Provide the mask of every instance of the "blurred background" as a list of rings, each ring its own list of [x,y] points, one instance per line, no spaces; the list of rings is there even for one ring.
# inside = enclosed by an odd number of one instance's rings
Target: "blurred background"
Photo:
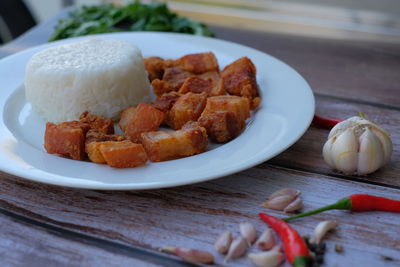
[[[384,42],[400,42],[400,0],[296,0],[196,0],[190,1],[177,0],[173,1],[158,1],[167,2],[170,8],[179,14],[190,17],[211,25],[240,28],[259,31],[263,31],[319,37],[331,38],[373,40]],[[84,0],[0,0],[0,43],[5,43],[17,37],[34,25],[46,21],[64,9],[84,5],[90,5],[113,2],[125,3],[130,1]]]

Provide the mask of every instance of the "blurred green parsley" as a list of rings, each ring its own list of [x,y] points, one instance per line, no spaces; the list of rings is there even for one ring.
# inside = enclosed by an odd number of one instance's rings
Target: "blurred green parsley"
[[[101,33],[128,31],[153,31],[174,32],[185,33],[213,37],[214,33],[204,24],[186,17],[182,17],[171,11],[165,3],[159,3],[155,2],[147,4],[140,3],[140,1],[133,2],[124,6],[118,6],[111,4],[107,4],[91,6],[84,6],[69,13],[69,17],[60,19],[54,33],[50,36],[49,41],[53,41],[73,37]]]

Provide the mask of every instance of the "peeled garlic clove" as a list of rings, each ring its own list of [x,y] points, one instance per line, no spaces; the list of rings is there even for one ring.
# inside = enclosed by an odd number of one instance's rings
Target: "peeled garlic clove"
[[[284,188],[279,190],[278,190],[271,194],[268,199],[272,199],[276,197],[286,195],[293,196],[293,198],[298,196],[302,193],[299,190],[291,188]]]
[[[280,252],[273,250],[264,252],[256,253],[250,253],[248,254],[248,258],[256,265],[260,267],[273,267],[277,266],[283,262],[284,258],[283,254]]]
[[[357,174],[362,175],[370,173],[375,171],[383,164],[384,160],[384,153],[380,141],[376,135],[368,128],[364,132],[360,137],[360,144]]]
[[[222,254],[226,254],[231,244],[232,240],[232,236],[231,232],[227,231],[225,231],[218,237],[214,245],[215,249],[220,253]]]
[[[285,195],[280,195],[282,196],[278,196],[272,199],[270,199],[262,203],[262,206],[270,209],[279,210],[283,210],[293,201],[294,197],[295,196]]]
[[[160,251],[170,253],[175,255],[179,257],[188,262],[193,263],[213,264],[214,262],[214,258],[212,254],[208,252],[194,249],[180,248],[179,248],[167,246],[160,248]]]
[[[316,244],[320,244],[321,241],[327,232],[334,228],[338,226],[338,222],[334,221],[322,221],[324,222],[320,222],[316,227],[314,231],[314,235]]]
[[[245,239],[243,237],[239,236],[234,239],[228,251],[228,253],[226,257],[225,258],[224,262],[226,262],[231,259],[239,258],[239,257],[243,256],[246,251],[247,247]]]
[[[294,201],[289,204],[284,210],[284,212],[289,213],[289,212],[293,212],[299,210],[303,207],[303,203],[301,198],[299,197],[297,197]]]
[[[275,244],[275,239],[273,235],[273,233],[271,229],[266,229],[260,236],[256,242],[256,245],[262,250],[270,250]]]
[[[358,145],[356,137],[354,133],[353,129],[346,129],[343,133],[336,137],[336,141],[333,143],[331,153],[335,168],[342,172],[346,174],[350,174],[354,173],[357,169],[357,161]]]
[[[256,238],[256,230],[254,226],[250,223],[248,222],[244,222],[246,223],[240,223],[239,228],[240,228],[240,232],[242,236],[246,241],[249,246],[253,243]]]

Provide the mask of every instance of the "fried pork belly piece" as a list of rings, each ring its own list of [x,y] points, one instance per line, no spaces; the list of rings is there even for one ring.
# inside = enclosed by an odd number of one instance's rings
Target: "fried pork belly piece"
[[[159,131],[149,132],[141,134],[141,141],[150,160],[154,162],[165,161],[198,154],[204,152],[208,143],[206,129],[197,122],[189,122],[183,126],[181,130],[173,131],[174,132]]]
[[[140,134],[144,132],[153,131],[157,130],[160,125],[164,119],[164,113],[160,111],[152,106],[148,104],[139,104],[135,109],[129,108],[121,113],[121,118],[120,125],[122,129],[124,129],[125,134],[132,142],[136,142],[139,140]]]
[[[208,96],[212,96],[223,95],[225,94],[225,91],[221,85],[218,81],[210,78],[204,79],[199,77],[193,76],[195,77],[191,77],[187,78],[181,87],[178,92],[181,94],[184,94],[188,92],[199,93],[205,92]]]
[[[88,155],[89,160],[96,163],[106,163],[106,162],[100,150],[100,148],[101,144],[105,141],[122,141],[126,139],[124,136],[115,134],[105,134],[101,132],[98,132],[94,130],[89,130],[86,134],[85,147],[85,151]]]
[[[97,115],[91,114],[87,111],[83,112],[78,120],[82,123],[85,123],[89,125],[91,129],[107,134],[113,134],[114,132],[114,124],[112,120],[103,116],[99,116]]]
[[[250,59],[246,57],[243,57],[239,59],[228,65],[220,72],[220,76],[222,80],[222,85],[225,90],[230,94],[249,98],[250,100],[258,96],[258,89],[256,81],[256,69],[254,65]]]
[[[205,93],[197,94],[189,92],[179,97],[169,112],[167,117],[166,122],[171,128],[176,130],[181,128],[186,122],[191,121],[197,121],[203,110],[206,104],[207,98],[207,94]]]
[[[154,79],[162,79],[162,78],[164,71],[165,66],[164,65],[164,61],[162,58],[158,57],[146,57],[148,58],[144,58],[144,62],[145,68],[148,74],[148,77],[151,83]]]
[[[221,96],[217,96],[209,97],[207,100],[206,106],[203,111],[199,119],[206,121],[206,117],[214,113],[222,111],[229,111],[234,113],[237,119],[237,128],[241,130],[245,127],[245,121],[250,115],[250,103],[248,98],[236,96],[226,95]]]
[[[238,127],[241,123],[235,113],[231,111],[217,111],[212,113],[207,114],[200,117],[199,122],[202,126],[206,128],[208,136],[214,141],[219,143],[223,143],[231,140],[238,136],[242,129]]]
[[[189,54],[184,56],[176,60],[176,65],[182,68],[183,70],[197,74],[199,74],[212,71],[217,71],[218,73],[219,69],[218,62],[215,56],[212,52],[205,52],[207,53],[203,53]]]
[[[162,96],[157,97],[157,98],[154,102],[150,103],[150,105],[165,113],[169,111],[181,95],[181,94],[178,93],[174,91],[171,91],[171,92],[163,94]]]
[[[123,141],[108,141],[100,142],[99,149],[107,165],[116,168],[131,168],[143,165],[147,162],[148,158],[146,153],[142,145],[134,143],[128,140]]]
[[[55,154],[70,158],[76,160],[83,160],[85,155],[85,134],[91,128],[88,124],[77,121],[72,121],[68,122],[64,122],[59,124],[49,123],[51,122],[46,123],[46,127],[44,141],[44,146],[47,152],[51,154]]]
[[[158,79],[153,80],[151,84],[153,87],[154,93],[158,96],[160,96],[165,93],[172,91],[178,91],[184,82],[188,77],[193,76],[193,74],[180,68],[181,67],[173,67],[169,68],[166,68],[163,75],[162,80]]]

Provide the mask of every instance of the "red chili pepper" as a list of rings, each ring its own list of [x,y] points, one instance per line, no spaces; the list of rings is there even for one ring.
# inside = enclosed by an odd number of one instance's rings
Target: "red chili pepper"
[[[342,120],[335,119],[331,118],[323,117],[318,115],[314,115],[312,123],[317,126],[322,128],[329,129],[333,128],[335,125],[342,121]]]
[[[259,213],[259,217],[270,226],[273,230],[277,232],[282,241],[287,259],[293,266],[298,267],[306,267],[311,265],[311,259],[308,248],[304,240],[296,230],[292,228],[289,224],[282,220],[267,214],[263,213]]]
[[[290,221],[290,220],[315,214],[328,210],[339,209],[343,210],[360,211],[377,211],[400,212],[400,201],[377,196],[370,195],[364,194],[355,194],[344,198],[340,200],[333,204],[317,209],[299,214],[294,216],[289,217],[282,219],[285,221]]]

